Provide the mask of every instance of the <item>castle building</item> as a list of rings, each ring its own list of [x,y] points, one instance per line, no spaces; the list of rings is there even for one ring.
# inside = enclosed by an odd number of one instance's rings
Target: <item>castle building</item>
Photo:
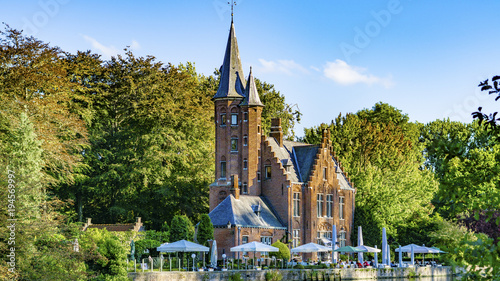
[[[350,245],[350,235],[353,225],[355,194],[355,188],[341,166],[331,147],[330,132],[325,129],[320,146],[284,140],[280,119],[272,119],[269,137],[263,134],[261,126],[261,114],[264,106],[259,98],[251,68],[248,78],[244,76],[233,23],[232,21],[220,75],[220,82],[218,90],[213,98],[215,109],[215,181],[211,184],[209,197],[210,211],[209,215],[214,226],[214,235],[217,242],[219,256],[224,253],[229,257],[237,256],[230,252],[231,247],[258,240],[269,245],[279,240],[289,243],[290,248],[311,242],[326,244],[331,240],[332,226],[336,224],[339,246]]]

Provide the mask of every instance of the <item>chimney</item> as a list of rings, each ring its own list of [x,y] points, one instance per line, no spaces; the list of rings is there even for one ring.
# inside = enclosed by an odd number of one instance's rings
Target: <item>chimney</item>
[[[238,182],[238,175],[234,174],[235,175],[231,175],[231,186],[230,190],[231,194],[236,198],[234,199],[239,199],[240,192]]]
[[[271,137],[275,138],[278,143],[280,147],[283,147],[283,134],[281,124],[281,118],[273,118],[271,121],[270,137]]]

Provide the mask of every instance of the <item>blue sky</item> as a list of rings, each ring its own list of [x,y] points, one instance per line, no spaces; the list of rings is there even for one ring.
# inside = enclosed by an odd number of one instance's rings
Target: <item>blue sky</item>
[[[498,26],[496,11],[500,10],[500,1],[441,1],[389,0],[351,1],[345,0],[285,1],[242,0],[236,2],[234,20],[245,76],[252,65],[255,77],[272,84],[284,95],[288,104],[297,104],[303,114],[302,122],[296,128],[297,136],[303,135],[303,128],[328,123],[339,115],[371,107],[379,101],[388,103],[408,114],[411,120],[424,123],[448,117],[454,121],[471,122],[470,113],[482,105],[488,111],[497,110],[494,98],[478,91],[477,83],[500,73],[496,53],[500,39],[496,30]],[[89,49],[100,54],[106,59],[123,51],[129,45],[137,56],[152,55],[164,63],[194,62],[198,72],[208,75],[221,65],[230,24],[230,7],[227,0],[111,1],[42,0],[36,1],[4,1],[0,13],[0,21],[70,52]]]

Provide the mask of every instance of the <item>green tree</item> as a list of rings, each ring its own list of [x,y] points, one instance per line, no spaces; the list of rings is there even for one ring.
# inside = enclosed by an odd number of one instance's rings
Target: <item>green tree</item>
[[[214,230],[213,225],[210,218],[207,214],[203,214],[201,217],[201,221],[200,221],[198,226],[197,237],[198,243],[203,245],[206,246],[208,245],[208,240],[210,240],[214,238]]]
[[[186,240],[191,241],[193,240],[194,232],[194,227],[193,225],[187,216],[183,215],[177,215],[173,217],[170,227],[170,240],[173,242],[180,240]]]
[[[431,170],[423,168],[424,160],[421,153],[423,146],[419,141],[421,124],[409,122],[408,116],[392,106],[382,103],[377,103],[373,108],[362,110],[354,114],[339,115],[329,126],[325,124],[305,130],[304,141],[311,143],[320,143],[322,131],[327,128],[331,131],[332,146],[345,170],[357,188],[354,223],[364,227],[364,240],[366,244],[380,244],[381,234],[381,228],[386,226],[389,236],[397,241],[406,239],[398,233],[407,233],[412,228],[418,228],[414,223],[428,224],[433,208],[430,202],[438,188],[438,184]],[[420,241],[428,241],[428,237],[419,236]],[[356,237],[357,232],[355,228],[352,238]],[[397,202],[397,204],[391,204],[387,202]]]

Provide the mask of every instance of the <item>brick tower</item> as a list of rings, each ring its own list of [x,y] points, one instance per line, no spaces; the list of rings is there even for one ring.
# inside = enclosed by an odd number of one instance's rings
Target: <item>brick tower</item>
[[[244,76],[234,29],[234,24],[232,21],[223,63],[221,67],[221,77],[218,90],[214,97],[215,115],[216,148],[215,159],[215,181],[210,187],[210,210],[212,210],[230,194],[237,198],[241,195],[260,195],[259,172],[259,153],[261,145],[261,116],[263,105],[260,101],[251,69],[247,83]]]

